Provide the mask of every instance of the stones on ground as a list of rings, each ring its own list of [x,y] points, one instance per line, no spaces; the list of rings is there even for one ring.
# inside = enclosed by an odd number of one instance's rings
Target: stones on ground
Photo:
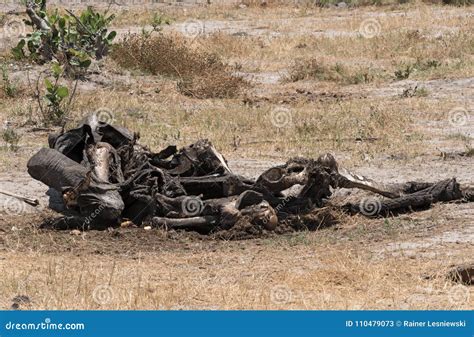
[[[80,236],[82,233],[80,230],[76,229],[73,230],[69,233],[74,236]]]
[[[120,226],[121,228],[125,228],[136,227],[136,226],[132,221],[126,220],[128,221],[123,221]]]

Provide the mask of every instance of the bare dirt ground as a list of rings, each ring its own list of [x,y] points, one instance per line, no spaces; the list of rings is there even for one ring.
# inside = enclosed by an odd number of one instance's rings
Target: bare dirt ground
[[[474,185],[473,157],[474,117],[473,9],[433,5],[413,4],[377,7],[309,9],[296,7],[180,6],[152,6],[152,10],[163,11],[175,19],[164,31],[186,33],[192,44],[215,51],[236,68],[234,72],[250,80],[252,86],[233,99],[197,99],[179,94],[172,79],[121,69],[110,59],[96,66],[102,71],[79,84],[79,97],[69,127],[91,112],[105,108],[113,112],[113,122],[141,132],[141,142],[157,150],[171,143],[184,145],[202,137],[210,138],[227,159],[232,170],[253,178],[268,167],[297,155],[314,157],[329,151],[346,167],[380,182],[392,183],[410,181],[435,181],[456,176],[462,185]],[[474,206],[468,203],[438,204],[428,210],[382,219],[342,215],[338,226],[321,230],[281,235],[267,233],[250,240],[230,241],[189,233],[139,228],[126,228],[81,232],[55,231],[47,228],[48,221],[58,215],[47,208],[46,186],[29,178],[25,168],[27,159],[47,142],[48,131],[33,122],[35,115],[27,77],[34,78],[41,68],[8,60],[7,49],[16,38],[3,34],[1,47],[12,78],[21,90],[16,98],[0,97],[0,117],[15,126],[21,135],[18,150],[13,151],[6,146],[1,150],[0,189],[40,199],[40,207],[35,208],[0,194],[0,307],[9,309],[15,296],[26,295],[30,300],[20,306],[26,309],[399,309],[474,309],[474,289],[451,282],[444,275],[451,266],[474,262]],[[149,13],[120,6],[116,23],[120,37],[148,26]],[[288,80],[296,60],[316,58],[331,69],[338,64],[348,72],[313,74],[307,71],[301,80]],[[416,69],[405,78],[396,78],[395,72],[409,65]],[[375,36],[363,36],[368,18],[375,28]],[[350,198],[363,194],[356,191],[340,191],[338,195]],[[430,68],[418,66],[434,59],[441,64]]]

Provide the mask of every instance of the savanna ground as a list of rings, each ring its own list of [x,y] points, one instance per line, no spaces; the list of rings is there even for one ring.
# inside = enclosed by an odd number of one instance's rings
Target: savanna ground
[[[190,83],[161,64],[149,69],[149,59],[165,59],[172,69],[194,69],[196,61],[164,43],[149,56],[135,50],[131,61],[125,45],[113,51],[111,56],[93,66],[98,69],[78,85],[77,95],[67,127],[72,127],[91,112],[102,111],[113,122],[141,133],[141,142],[156,151],[170,144],[184,145],[206,137],[225,155],[234,171],[253,177],[271,165],[295,156],[315,157],[330,151],[342,165],[377,181],[400,182],[411,180],[434,181],[456,176],[461,184],[473,185],[474,143],[474,8],[420,3],[320,7],[297,3],[265,3],[190,5],[111,6],[117,17],[113,24],[119,34],[117,42],[129,33],[149,28],[153,12],[164,13],[172,22],[156,34],[184,44],[189,54],[212,53],[226,64],[225,71],[243,77],[248,83],[230,83],[217,72],[206,76],[206,63],[196,83]],[[1,151],[0,186],[5,190],[41,199],[39,210],[0,195],[0,306],[9,309],[15,296],[28,296],[19,307],[26,309],[473,309],[473,288],[455,284],[443,277],[450,266],[473,262],[474,207],[467,203],[439,204],[428,210],[384,219],[342,215],[337,226],[316,231],[282,235],[268,234],[258,238],[241,241],[216,240],[196,234],[131,228],[75,233],[42,229],[39,225],[56,214],[46,208],[45,186],[30,179],[25,170],[28,158],[47,142],[48,129],[38,121],[36,103],[32,96],[34,79],[42,67],[13,61],[8,52],[23,29],[16,26],[0,34],[2,62],[7,66],[10,85],[17,87],[13,98],[0,91],[0,118],[15,128],[21,137],[15,150],[4,141]],[[5,11],[0,17],[3,23],[20,17]],[[145,60],[142,67],[128,67],[137,60],[135,52]],[[215,98],[207,90],[223,92]],[[349,198],[361,194],[344,191]]]

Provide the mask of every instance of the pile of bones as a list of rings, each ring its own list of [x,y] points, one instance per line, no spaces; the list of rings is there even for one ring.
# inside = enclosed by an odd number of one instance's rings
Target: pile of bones
[[[259,231],[273,231],[283,224],[290,224],[295,228],[315,229],[331,222],[327,216],[314,216],[331,206],[331,197],[335,190],[341,188],[356,188],[368,191],[377,196],[370,204],[359,202],[346,203],[340,208],[351,214],[360,213],[370,216],[384,216],[429,207],[432,203],[456,200],[463,201],[473,201],[472,188],[462,188],[455,178],[448,179],[432,183],[420,182],[387,185],[374,182],[340,167],[332,155],[326,154],[316,159],[298,158],[289,159],[286,164],[273,167],[265,171],[256,179],[249,179],[233,173],[223,156],[205,139],[178,150],[176,146],[169,146],[156,154],[138,143],[139,136],[125,129],[102,122],[92,115],[79,127],[62,133],[49,135],[49,147],[40,149],[28,162],[28,171],[31,176],[49,186],[50,208],[61,212],[63,216],[55,220],[54,227],[59,228],[103,229],[119,226],[125,222],[174,229],[194,230],[203,233],[211,233],[230,229],[237,224]]]

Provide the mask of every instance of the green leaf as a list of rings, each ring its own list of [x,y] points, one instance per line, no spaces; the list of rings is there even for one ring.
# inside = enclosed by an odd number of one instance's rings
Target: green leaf
[[[53,91],[53,85],[49,79],[45,79],[45,85],[48,91],[51,91],[49,92]]]
[[[49,105],[53,104],[52,100],[51,99],[51,95],[48,95],[48,94],[43,97],[43,98],[45,102]]]
[[[21,39],[17,45],[17,47],[15,48],[23,49],[23,47],[24,47],[26,43],[25,39]]]
[[[59,87],[57,91],[57,95],[62,99],[68,96],[69,95],[69,91],[67,87],[63,86]]]
[[[116,37],[117,33],[116,31],[112,31],[112,33],[111,31],[107,37],[107,40],[110,42],[112,42],[115,37]]]
[[[11,49],[12,55],[13,55],[15,59],[20,60],[18,59],[23,59],[25,56],[23,49],[26,43],[24,39],[21,39],[17,45],[17,46]]]
[[[62,29],[64,29],[66,25],[66,21],[65,18],[60,18],[58,22],[59,27]]]
[[[75,58],[69,60],[69,64],[72,66],[80,66],[80,62]]]
[[[92,60],[89,59],[85,60],[81,62],[80,62],[79,66],[83,68],[87,68],[91,65],[91,61]]]
[[[61,75],[62,71],[62,70],[59,64],[57,63],[53,63],[52,67],[51,68],[54,76],[57,78]]]
[[[24,53],[22,49],[14,48],[13,47],[11,51],[14,58],[14,59],[19,60],[23,59],[25,57]]]
[[[68,50],[68,54],[69,53],[74,56],[79,56],[81,54],[80,51],[76,50],[72,48],[69,48]]]

